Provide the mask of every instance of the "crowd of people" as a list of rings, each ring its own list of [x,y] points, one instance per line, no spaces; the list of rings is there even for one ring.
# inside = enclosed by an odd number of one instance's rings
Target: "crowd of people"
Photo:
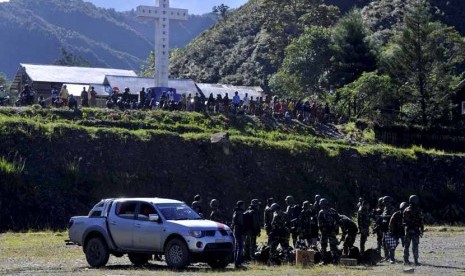
[[[213,95],[213,93],[206,97],[197,92],[177,95],[173,89],[169,89],[158,95],[155,89],[148,89],[142,88],[138,95],[131,94],[130,89],[126,87],[121,94],[118,89],[113,89],[107,98],[106,103],[106,107],[110,109],[117,108],[121,110],[132,109],[150,110],[157,109],[173,111],[200,112],[211,114],[243,114],[259,116],[264,115],[269,115],[285,121],[296,119],[303,122],[324,122],[329,120],[331,116],[330,108],[328,103],[321,104],[315,100],[300,100],[280,98],[276,96],[272,97],[268,96],[250,96],[246,92],[242,98],[237,91],[230,97],[229,93]],[[52,88],[50,96],[51,106],[58,107],[68,107],[76,110],[79,106],[84,107],[97,107],[97,94],[93,86],[87,91],[85,86],[80,95],[80,103],[74,95],[70,94],[66,85],[63,85],[59,91],[56,87]],[[24,89],[21,93],[17,105],[30,105],[34,103],[34,91],[26,84]],[[42,95],[37,98],[37,103],[44,107],[46,106],[46,100]]]
[[[262,226],[267,234],[267,246],[265,247],[269,254],[268,264],[280,264],[280,254],[290,252],[294,249],[312,249],[328,257],[329,262],[322,259],[322,263],[329,263],[338,264],[341,257],[347,257],[357,251],[360,257],[367,251],[365,245],[370,234],[375,234],[377,241],[376,252],[384,255],[384,260],[392,264],[396,263],[395,251],[400,243],[403,247],[403,265],[410,265],[410,246],[412,246],[414,264],[419,266],[419,242],[424,230],[422,213],[419,207],[419,197],[415,195],[410,196],[408,202],[402,202],[397,209],[393,199],[390,195],[379,198],[376,208],[371,209],[368,201],[360,198],[355,208],[357,219],[356,221],[349,217],[338,213],[330,204],[329,200],[316,194],[314,203],[305,200],[301,205],[295,203],[293,196],[288,196],[284,199],[286,207],[283,207],[272,198],[267,199],[263,214],[260,209],[261,203],[258,199],[252,199],[250,205],[246,208],[246,203],[241,200],[237,202],[231,219],[223,213],[218,199],[212,199],[209,205],[211,209],[209,217],[202,211],[201,195],[196,195],[192,204],[192,208],[203,217],[219,222],[230,225],[234,235],[235,241],[234,263],[237,268],[242,268],[244,260],[254,260],[257,256],[257,239],[261,234]],[[354,246],[357,235],[361,235],[359,247]],[[341,228],[341,239],[337,238]],[[338,247],[342,242],[342,252]],[[290,246],[290,237],[293,243]],[[369,230],[373,223],[372,231]],[[280,245],[281,251],[277,252]]]

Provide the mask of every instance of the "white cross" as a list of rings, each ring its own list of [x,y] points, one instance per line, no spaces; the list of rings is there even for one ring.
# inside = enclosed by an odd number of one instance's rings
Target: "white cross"
[[[169,66],[169,26],[170,20],[188,20],[188,10],[184,9],[170,8],[169,4],[169,0],[156,0],[156,6],[138,6],[136,11],[137,17],[155,19],[155,87],[163,87],[168,88]]]

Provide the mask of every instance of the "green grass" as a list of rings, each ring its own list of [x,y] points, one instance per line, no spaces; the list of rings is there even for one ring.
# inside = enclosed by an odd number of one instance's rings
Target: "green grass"
[[[407,149],[401,149],[377,143],[374,139],[374,133],[370,128],[362,132],[357,130],[354,123],[350,123],[345,126],[345,130],[348,136],[357,136],[365,143],[359,144],[351,144],[348,140],[328,138],[323,135],[317,135],[314,127],[297,124],[286,125],[269,119],[263,120],[259,118],[245,116],[228,118],[222,115],[210,116],[198,113],[186,112],[148,111],[121,111],[102,109],[83,109],[80,115],[66,109],[16,108],[0,108],[0,136],[11,137],[17,134],[31,138],[42,137],[49,140],[53,138],[67,137],[74,135],[87,135],[91,139],[110,137],[124,142],[132,139],[146,141],[158,136],[169,136],[192,141],[207,142],[211,134],[219,132],[228,132],[233,143],[269,149],[288,150],[295,154],[305,152],[312,149],[321,150],[330,156],[334,157],[347,150],[354,149],[362,156],[382,154],[390,157],[414,159],[420,154],[435,155],[449,155],[443,151],[427,150],[417,146]]]

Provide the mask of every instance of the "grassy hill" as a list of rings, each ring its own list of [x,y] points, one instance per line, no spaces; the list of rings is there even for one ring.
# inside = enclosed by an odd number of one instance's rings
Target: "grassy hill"
[[[219,198],[228,213],[238,199],[247,200],[258,198],[262,201],[271,196],[280,199],[292,193],[298,201],[311,200],[316,192],[328,198],[340,212],[351,215],[358,197],[364,197],[375,203],[378,197],[389,194],[399,202],[408,198],[411,193],[419,193],[429,221],[451,222],[463,219],[459,217],[465,196],[463,184],[465,157],[417,148],[401,149],[375,144],[355,144],[344,139],[334,139],[312,127],[297,124],[285,125],[269,119],[259,119],[252,117],[239,117],[209,116],[197,113],[143,112],[139,111],[127,112],[87,109],[80,112],[34,108],[18,109],[0,107],[0,207],[5,211],[0,214],[3,229],[48,228],[61,228],[65,226],[70,215],[86,212],[100,198],[127,196],[154,196],[176,198],[190,203],[194,194],[202,194],[205,203],[214,198]],[[211,143],[211,133],[228,132],[230,143]],[[456,210],[460,210],[445,214],[444,210]]]

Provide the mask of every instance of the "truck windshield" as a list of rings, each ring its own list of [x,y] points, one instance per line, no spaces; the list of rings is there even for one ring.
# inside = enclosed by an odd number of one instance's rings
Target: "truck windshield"
[[[194,220],[201,219],[200,215],[199,215],[187,205],[182,203],[163,203],[161,204],[156,204],[156,205],[167,221],[168,220]]]

